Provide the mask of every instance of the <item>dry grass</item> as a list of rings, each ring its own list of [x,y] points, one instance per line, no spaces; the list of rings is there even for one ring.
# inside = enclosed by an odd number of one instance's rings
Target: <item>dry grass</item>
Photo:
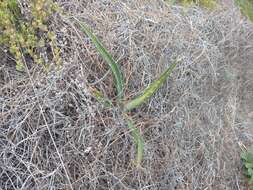
[[[132,114],[142,131],[145,142],[144,160],[141,169],[136,169],[132,163],[135,156],[135,147],[127,128],[117,109],[106,109],[96,102],[87,89],[91,85],[100,89],[110,97],[115,97],[112,78],[108,72],[109,68],[102,61],[89,39],[65,17],[56,17],[51,20],[53,28],[57,33],[64,61],[62,69],[45,75],[36,68],[28,74],[15,71],[15,64],[10,64],[11,60],[1,49],[0,86],[0,189],[150,189],[197,189],[249,189],[243,174],[239,155],[241,150],[240,146],[247,146],[253,143],[253,81],[253,25],[241,18],[238,9],[233,7],[211,13],[199,8],[184,9],[177,6],[169,7],[161,1],[152,2],[136,1],[65,1],[58,0],[59,4],[66,11],[89,25],[96,33],[119,62],[124,72],[125,84],[130,90],[125,92],[129,97],[137,94],[161,74],[176,57],[182,60],[165,86],[144,106]]]

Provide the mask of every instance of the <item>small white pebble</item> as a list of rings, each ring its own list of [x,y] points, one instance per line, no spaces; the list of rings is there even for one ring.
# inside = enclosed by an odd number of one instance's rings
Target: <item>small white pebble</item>
[[[92,148],[93,147],[87,147],[84,152],[85,153],[87,154],[90,153],[90,152]]]

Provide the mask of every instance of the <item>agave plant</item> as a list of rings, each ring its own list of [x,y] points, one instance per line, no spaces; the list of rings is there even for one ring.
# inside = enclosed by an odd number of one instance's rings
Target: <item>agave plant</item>
[[[141,164],[143,155],[144,147],[144,141],[139,129],[134,126],[134,122],[132,118],[127,114],[133,110],[133,109],[138,107],[145,102],[164,84],[166,80],[170,75],[176,66],[176,62],[172,63],[168,69],[155,81],[148,87],[138,96],[124,103],[124,83],[123,76],[120,70],[119,66],[113,58],[112,56],[106,49],[99,40],[87,26],[75,18],[82,31],[89,37],[104,60],[109,66],[113,75],[114,81],[116,87],[117,93],[117,102],[116,106],[117,106],[121,109],[124,118],[128,127],[131,131],[132,136],[137,147],[137,153],[135,163],[138,168]],[[104,105],[109,107],[113,106],[112,101],[104,98],[104,96],[101,92],[96,89],[92,89],[91,92],[96,99]]]

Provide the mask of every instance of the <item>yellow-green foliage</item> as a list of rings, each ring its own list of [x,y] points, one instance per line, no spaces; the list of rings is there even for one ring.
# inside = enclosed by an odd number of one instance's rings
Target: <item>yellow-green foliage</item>
[[[53,60],[56,64],[60,64],[60,52],[56,45],[56,37],[55,33],[49,30],[47,26],[48,19],[50,15],[57,11],[57,5],[51,0],[28,0],[30,12],[29,18],[25,18],[22,14],[18,0],[0,0],[0,45],[3,45],[9,48],[10,53],[13,54],[16,61],[16,68],[21,71],[24,67],[24,57],[23,55],[31,57],[35,63],[39,64],[48,65],[38,51],[38,50],[46,46],[48,42],[51,47],[52,52],[53,56]]]
[[[253,0],[249,1],[251,0],[235,0],[236,4],[240,7],[242,14],[243,14],[247,17],[253,22]]]

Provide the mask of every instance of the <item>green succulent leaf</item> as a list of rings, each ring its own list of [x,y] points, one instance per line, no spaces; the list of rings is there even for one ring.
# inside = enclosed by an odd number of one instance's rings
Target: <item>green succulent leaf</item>
[[[127,124],[129,129],[131,130],[133,138],[137,147],[137,151],[136,162],[137,167],[139,167],[141,164],[142,159],[143,155],[144,147],[144,141],[140,133],[139,129],[137,129],[134,125],[132,120],[131,119],[127,119]]]
[[[124,110],[125,112],[130,111],[135,108],[139,106],[144,103],[148,99],[163,85],[168,77],[169,77],[173,70],[176,66],[177,62],[173,62],[175,63],[171,64],[169,68],[161,75],[159,79],[153,82],[150,86],[146,88],[142,94],[142,95],[139,96],[132,100],[126,104],[125,103]]]
[[[76,19],[81,28],[81,29],[92,41],[95,46],[102,57],[109,65],[113,74],[114,79],[117,91],[117,95],[119,100],[122,98],[123,94],[123,77],[118,65],[111,55],[102,44],[99,40],[86,25],[82,24],[79,20]]]

